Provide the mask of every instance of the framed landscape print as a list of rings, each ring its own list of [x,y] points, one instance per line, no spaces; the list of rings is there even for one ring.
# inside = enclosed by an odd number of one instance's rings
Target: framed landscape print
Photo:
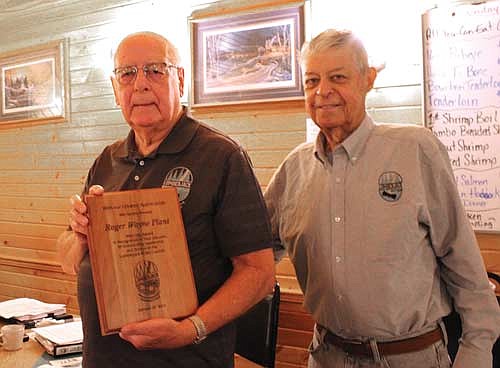
[[[46,122],[59,122],[67,120],[69,111],[69,98],[67,68],[65,61],[66,51],[66,45],[64,40],[59,40],[47,44],[14,51],[0,55],[0,128],[18,125]]]
[[[298,61],[298,53],[304,39],[304,15],[303,6],[294,6],[261,11],[245,14],[228,15],[223,17],[195,19],[191,20],[193,61],[192,95],[191,104],[195,106],[242,103],[249,102],[263,102],[272,100],[303,99],[303,92]]]

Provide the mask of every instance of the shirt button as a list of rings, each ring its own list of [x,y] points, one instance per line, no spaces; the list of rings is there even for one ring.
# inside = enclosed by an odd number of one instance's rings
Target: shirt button
[[[340,302],[343,298],[343,296],[342,295],[338,295],[337,298]]]
[[[134,175],[134,180],[137,181],[141,180],[140,179],[140,178],[137,174],[135,177]]]
[[[357,157],[355,156],[353,156],[352,159],[353,162],[356,162],[357,161]]]
[[[341,181],[341,179],[337,177],[335,180],[336,183],[340,183]]]
[[[336,223],[340,223],[341,221],[341,217],[335,217],[334,220]]]
[[[140,166],[144,166],[145,163],[144,160],[140,160],[139,163]]]
[[[338,256],[337,255],[335,259],[337,263],[340,263],[342,261],[342,257]]]

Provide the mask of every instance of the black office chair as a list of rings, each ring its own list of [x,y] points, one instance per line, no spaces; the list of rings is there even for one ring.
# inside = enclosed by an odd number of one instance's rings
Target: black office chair
[[[273,294],[270,294],[244,314],[236,320],[236,353],[245,358],[267,368],[274,368],[278,328],[280,296],[280,287],[278,282],[276,282]]]
[[[445,325],[448,337],[448,352],[452,361],[454,361],[456,355],[458,350],[459,343],[459,339],[462,333],[461,320],[459,315],[455,310],[452,313],[444,318],[443,321]],[[500,339],[498,339],[494,345],[492,350],[493,356],[493,363],[492,368],[500,368]],[[500,275],[488,271],[488,277],[500,283]],[[500,297],[497,296],[497,299],[500,305]]]

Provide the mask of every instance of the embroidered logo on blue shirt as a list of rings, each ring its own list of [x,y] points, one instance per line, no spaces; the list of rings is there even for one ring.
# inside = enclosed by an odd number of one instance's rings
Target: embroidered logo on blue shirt
[[[168,172],[161,187],[171,186],[176,188],[179,200],[182,205],[188,196],[190,192],[191,186],[193,182],[193,177],[192,173],[188,168],[184,167],[176,167]]]
[[[390,202],[394,202],[399,200],[401,196],[403,191],[402,182],[402,177],[398,173],[394,172],[384,172],[379,178],[378,182],[379,186],[379,193],[381,197],[385,200]]]

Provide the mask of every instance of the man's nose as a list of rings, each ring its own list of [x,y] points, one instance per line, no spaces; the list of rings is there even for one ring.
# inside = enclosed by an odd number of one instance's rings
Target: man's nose
[[[325,82],[320,82],[315,92],[315,95],[324,97],[328,97],[330,94],[334,92],[334,90],[332,86],[329,83]]]
[[[136,78],[134,82],[134,89],[137,91],[142,91],[149,90],[151,86],[150,82],[147,77],[145,72],[142,68],[138,68]]]

